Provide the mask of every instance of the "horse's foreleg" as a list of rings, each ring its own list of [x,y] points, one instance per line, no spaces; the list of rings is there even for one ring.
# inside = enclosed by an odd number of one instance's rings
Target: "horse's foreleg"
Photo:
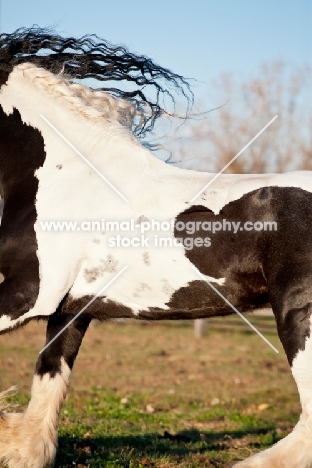
[[[295,294],[292,298],[293,304],[286,308],[277,315],[276,313],[279,336],[284,347],[299,392],[302,408],[302,412],[299,421],[291,433],[270,448],[251,457],[246,460],[235,465],[235,468],[312,468],[312,331],[311,320],[312,306],[310,302],[304,305],[296,303]]]
[[[38,360],[32,386],[30,403],[24,413],[10,414],[2,414],[0,421],[0,461],[10,468],[42,468],[50,466],[55,457],[57,442],[57,429],[59,414],[66,395],[71,371],[82,340],[90,320],[84,317],[79,317],[41,354]],[[50,342],[72,317],[59,312],[50,317],[48,322],[46,343]]]

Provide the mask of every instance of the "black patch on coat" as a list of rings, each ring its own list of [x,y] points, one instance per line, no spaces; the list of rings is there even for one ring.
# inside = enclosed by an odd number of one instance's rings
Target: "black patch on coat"
[[[4,201],[4,208],[0,231],[0,271],[6,279],[0,284],[0,309],[2,313],[16,319],[31,309],[34,305],[38,296],[39,288],[39,263],[37,255],[37,243],[34,225],[37,215],[35,205],[36,196],[38,188],[38,180],[34,174],[36,170],[43,165],[45,159],[44,142],[40,132],[36,129],[23,123],[19,111],[15,108],[12,114],[6,115],[0,106],[0,176],[1,190]]]
[[[177,216],[176,221],[223,221],[238,222],[277,221],[277,231],[250,231],[240,230],[235,234],[230,231],[219,231],[214,234],[210,233],[211,247],[195,247],[191,250],[185,250],[185,255],[198,269],[202,274],[216,278],[227,278],[223,286],[212,283],[239,311],[248,310],[265,305],[270,300],[276,319],[279,336],[284,347],[290,364],[300,349],[304,351],[306,339],[310,336],[310,319],[312,299],[312,194],[299,188],[289,187],[265,187],[246,194],[241,198],[226,205],[218,215],[195,206],[189,208]],[[190,317],[220,315],[234,312],[225,304],[221,305],[219,296],[207,286],[199,286],[200,281],[193,281],[186,287],[175,292],[168,303],[175,318],[178,314],[176,309],[180,307],[180,318],[184,314]],[[198,231],[192,235],[175,231],[175,237],[206,237],[208,232]],[[153,312],[163,315],[155,309],[149,309]]]
[[[133,318],[133,314],[130,308],[110,300],[104,302],[106,298],[98,298],[94,300],[82,314],[77,317],[76,316],[93,298],[93,296],[87,296],[77,299],[73,299],[70,295],[66,295],[55,313],[49,317],[47,329],[46,344],[50,342],[74,317],[76,317],[74,321],[42,352],[38,360],[36,368],[36,374],[42,376],[48,373],[52,377],[61,372],[61,359],[62,357],[71,369],[72,369],[83,338],[89,324],[92,319],[107,320],[114,318]]]
[[[259,190],[259,194],[258,195],[260,199],[265,200],[263,199],[268,199],[269,197],[270,192],[270,188],[268,187],[264,187]]]
[[[274,195],[274,208],[278,222],[278,235],[272,236],[268,247],[265,264],[265,272],[268,284],[270,301],[276,319],[278,333],[285,350],[290,366],[299,350],[305,350],[306,339],[310,336],[310,321],[312,298],[312,194],[298,188],[272,188]]]
[[[62,332],[40,355],[36,365],[36,374],[40,376],[48,374],[53,378],[56,374],[61,373],[61,359],[63,358],[69,367],[72,369],[81,344],[82,340],[91,320],[90,316],[85,314],[78,317],[69,325],[68,324],[76,315],[66,314],[62,313],[63,300],[57,311],[49,317],[48,322],[46,338],[46,344],[48,344],[55,338],[58,333]],[[68,327],[63,331],[62,331],[66,325]]]
[[[47,349],[43,351],[38,360],[36,368],[36,373],[42,376],[49,373],[52,378],[58,373],[61,373],[61,358],[64,358],[69,367],[72,368],[81,343],[89,324],[92,319],[107,320],[114,318],[133,318],[133,314],[130,308],[110,300],[105,301],[105,298],[97,298],[89,305],[87,309],[72,322],[51,344]],[[46,344],[50,342],[93,298],[93,296],[85,296],[78,299],[74,299],[68,294],[62,301],[55,314],[51,315],[48,322]]]
[[[134,318],[131,308],[117,302],[111,300],[104,297],[97,297],[88,307],[84,313],[83,311],[83,315],[88,316],[93,319],[104,320],[114,319],[119,318]],[[75,315],[90,302],[93,298],[93,296],[84,296],[78,299],[74,299],[69,295],[66,299],[63,306],[62,310],[64,314]]]
[[[9,75],[10,72],[5,70],[2,70],[0,66],[0,89],[1,87],[1,86],[7,82]]]

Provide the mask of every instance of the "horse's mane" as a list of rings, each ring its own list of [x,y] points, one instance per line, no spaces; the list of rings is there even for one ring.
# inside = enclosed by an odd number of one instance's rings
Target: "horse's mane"
[[[9,74],[16,65],[27,62],[43,68],[56,75],[60,75],[70,80],[94,79],[97,84],[96,88],[117,98],[121,98],[127,102],[129,112],[125,118],[125,105],[123,111],[124,124],[129,127],[133,134],[141,138],[153,129],[156,119],[166,112],[164,108],[164,100],[167,96],[175,105],[175,92],[179,93],[187,100],[187,110],[192,103],[193,96],[188,83],[183,77],[157,65],[149,58],[131,53],[125,47],[113,45],[95,35],[86,35],[79,39],[71,37],[63,38],[50,30],[33,27],[29,29],[21,28],[11,34],[0,34],[0,74]],[[118,84],[123,81],[131,84],[136,89],[126,90],[120,89]],[[109,86],[98,86],[101,82],[108,82]],[[116,88],[113,83],[118,83]]]
[[[23,80],[27,80],[38,89],[51,96],[56,100],[61,99],[63,105],[87,119],[96,123],[104,119],[108,122],[112,123],[118,121],[122,126],[126,127],[128,131],[132,129],[132,123],[137,116],[134,114],[135,110],[133,104],[123,99],[112,96],[106,92],[91,89],[78,83],[74,83],[62,76],[56,75],[34,64],[26,62],[15,67],[13,74],[22,72]],[[113,127],[110,126],[110,132]]]

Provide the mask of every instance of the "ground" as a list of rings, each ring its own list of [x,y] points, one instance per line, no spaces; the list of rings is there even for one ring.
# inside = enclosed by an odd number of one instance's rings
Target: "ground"
[[[200,468],[216,467],[229,468],[233,463],[269,446],[290,432],[300,415],[299,398],[285,356],[277,336],[273,318],[248,315],[249,319],[281,352],[277,355],[237,317],[210,320],[206,337],[197,340],[193,335],[193,322],[165,322],[153,324],[112,322],[93,326],[87,333],[73,371],[69,395],[62,412],[59,433],[59,447],[55,467],[126,468]],[[17,384],[19,393],[10,400],[22,406],[12,410],[20,411],[27,402],[35,363],[39,351],[44,344],[45,324],[36,322],[14,332],[0,337],[0,386],[2,390]]]

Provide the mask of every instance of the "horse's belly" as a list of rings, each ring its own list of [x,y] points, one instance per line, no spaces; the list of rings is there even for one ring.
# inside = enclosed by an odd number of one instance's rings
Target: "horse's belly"
[[[175,292],[183,287],[187,287],[189,283],[200,279],[191,267],[192,263],[185,257],[183,247],[166,247],[158,248],[153,246],[123,247],[106,249],[99,246],[98,253],[95,257],[86,259],[81,266],[79,273],[70,291],[70,295],[76,299],[85,296],[94,296],[102,289],[109,285],[100,295],[104,302],[111,301],[122,304],[130,308],[135,315],[142,311],[148,311],[152,306],[167,311],[170,307],[169,302]],[[128,267],[119,277],[114,279],[124,267]],[[174,239],[170,235],[167,239]]]
[[[192,318],[226,314],[234,312],[226,302],[213,288],[217,288],[220,293],[236,307],[242,306],[245,310],[258,305],[266,300],[267,287],[261,271],[256,268],[254,272],[246,274],[245,280],[237,279],[229,267],[227,276],[222,274],[225,270],[222,264],[219,270],[214,263],[216,246],[208,246],[202,245],[197,251],[201,258],[201,263],[195,258],[188,258],[184,246],[173,245],[174,235],[168,234],[166,242],[159,246],[159,237],[154,245],[155,239],[150,237],[150,246],[124,247],[105,249],[99,242],[97,255],[86,259],[81,266],[79,273],[70,291],[70,296],[73,301],[85,298],[90,299],[99,293],[98,310],[102,302],[103,318],[111,315],[108,309],[112,306],[116,311],[116,316],[128,315],[150,319],[179,318]],[[237,259],[233,257],[231,245],[227,243],[228,252],[224,252],[229,266],[237,264]],[[127,267],[120,276],[116,276],[125,267]],[[209,270],[215,274],[209,275]],[[203,260],[206,265],[203,269]],[[120,308],[115,309],[118,303]],[[98,316],[102,315],[97,311]]]

